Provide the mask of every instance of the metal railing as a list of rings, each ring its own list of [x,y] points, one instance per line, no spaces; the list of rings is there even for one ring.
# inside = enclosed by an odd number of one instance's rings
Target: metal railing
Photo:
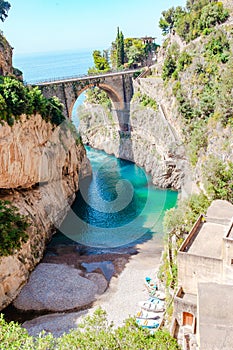
[[[84,74],[69,76],[59,77],[46,79],[34,81],[24,81],[24,84],[27,85],[40,85],[52,83],[69,81],[82,80],[84,80],[90,78],[92,79],[101,77],[118,75],[134,73],[139,71],[141,69],[128,69],[126,70],[112,70],[107,72],[99,73],[88,74]]]

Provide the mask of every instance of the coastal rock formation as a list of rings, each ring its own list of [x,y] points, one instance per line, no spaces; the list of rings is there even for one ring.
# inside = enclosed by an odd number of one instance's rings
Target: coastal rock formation
[[[89,306],[94,301],[99,289],[98,284],[92,281],[90,275],[88,279],[80,276],[79,271],[69,266],[60,264],[49,264],[40,263],[31,274],[27,284],[23,288],[17,298],[14,300],[13,305],[18,309],[24,311],[34,310],[35,311],[49,311],[55,312],[79,309]],[[100,274],[100,278],[104,278]]]
[[[131,129],[130,134],[119,134],[119,125],[117,119],[113,117],[109,118],[101,106],[93,106],[85,105],[90,110],[81,118],[80,125],[80,130],[84,142],[97,149],[103,149],[106,153],[113,154],[117,157],[131,161],[145,168],[146,172],[151,173],[153,183],[160,188],[169,188],[180,189],[184,184],[184,179],[188,173],[188,163],[186,157],[184,148],[181,141],[177,135],[175,130],[164,115],[163,111],[159,106],[157,112],[151,108],[142,107],[137,101],[131,103],[130,125]]]
[[[101,273],[87,273],[85,274],[85,278],[86,278],[94,283],[97,287],[97,294],[103,294],[107,288],[108,286],[107,280],[105,278]]]
[[[77,312],[71,313],[57,313],[46,315],[41,316],[29,321],[24,322],[22,326],[27,329],[29,335],[34,336],[38,336],[43,330],[47,333],[52,333],[54,337],[60,337],[65,333],[69,333],[73,329],[77,329],[78,325],[82,320],[82,317],[88,312],[85,310]]]
[[[21,249],[12,256],[0,257],[0,309],[4,308],[16,297],[27,280],[30,272],[41,259],[46,245],[57,227],[61,224],[75,198],[75,194],[79,187],[80,174],[86,176],[91,174],[91,169],[82,143],[77,143],[69,124],[56,127],[44,121],[40,115],[29,118],[22,116],[21,121],[14,124],[11,128],[7,125],[0,126],[0,177],[1,199],[8,200],[18,207],[21,214],[26,215],[30,225],[27,230],[29,237],[28,241],[22,245]]]
[[[8,42],[2,34],[0,32],[0,75],[11,75],[13,74],[12,59],[12,48]]]
[[[15,123],[13,127],[6,125],[0,128],[0,162],[1,166],[0,171],[0,188],[28,188],[38,183],[47,183],[61,179],[63,174],[69,174],[73,176],[73,181],[77,184],[78,175],[77,171],[78,165],[82,157],[85,152],[80,153],[81,149],[77,150],[74,138],[66,123],[56,128],[50,123],[48,123],[38,115],[29,119],[25,116],[21,116],[21,122]]]

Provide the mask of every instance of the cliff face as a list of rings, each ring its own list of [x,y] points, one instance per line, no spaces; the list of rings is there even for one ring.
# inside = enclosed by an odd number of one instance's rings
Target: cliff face
[[[131,161],[140,166],[144,167],[146,171],[152,175],[152,180],[155,185],[161,188],[170,188],[179,189],[184,186],[184,180],[188,179],[185,175],[188,171],[188,164],[185,155],[184,148],[174,129],[167,119],[159,103],[157,110],[147,107],[142,107],[135,97],[130,106],[130,120],[131,132],[125,135],[119,134],[119,125],[116,117],[109,117],[101,106],[86,105],[86,110],[81,118],[80,125],[80,130],[84,142],[98,149],[102,149],[109,154],[113,154],[117,157]],[[134,86],[135,96],[139,91],[144,92],[138,82],[134,82]]]
[[[68,123],[55,128],[49,123],[47,123],[38,115],[28,119],[23,115],[20,122],[16,123],[13,127],[5,126],[0,126],[0,198],[9,200],[19,209],[21,214],[26,215],[30,223],[28,230],[29,240],[12,256],[0,258],[0,309],[6,307],[17,295],[28,277],[29,273],[42,258],[45,246],[57,227],[61,224],[75,197],[75,193],[78,189],[80,177],[90,175],[91,171],[89,162],[86,157],[86,153],[82,144],[78,144]]]
[[[0,34],[0,75],[9,75],[13,74],[12,59],[12,48],[3,35]]]

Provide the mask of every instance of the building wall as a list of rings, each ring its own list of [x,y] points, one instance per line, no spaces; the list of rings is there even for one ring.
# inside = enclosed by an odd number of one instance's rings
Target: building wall
[[[185,253],[181,252],[178,252],[178,258],[177,256],[178,264],[178,284],[181,285],[185,293],[197,294],[197,282],[206,282],[210,281],[218,283],[222,283],[222,273],[223,267],[222,260],[215,259],[198,256]]]
[[[175,297],[174,302],[174,309],[173,318],[175,318],[180,326],[183,324],[183,313],[186,312],[190,313],[191,314],[196,318],[197,316],[197,306],[194,304],[186,302],[181,298]]]
[[[217,284],[209,282],[210,283],[200,283],[198,289],[198,316],[197,333],[199,341],[200,350],[229,350],[233,349],[233,286],[231,285]]]

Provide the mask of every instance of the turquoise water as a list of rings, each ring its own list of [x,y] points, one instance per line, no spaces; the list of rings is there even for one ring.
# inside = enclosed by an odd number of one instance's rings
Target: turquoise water
[[[92,248],[110,249],[125,246],[134,246],[135,244],[152,238],[152,234],[162,233],[162,221],[165,211],[176,205],[177,192],[169,190],[164,190],[156,189],[151,182],[151,178],[143,169],[128,161],[118,159],[101,151],[95,150],[87,146],[87,153],[92,165],[93,175],[91,179],[87,179],[81,182],[79,191],[75,202],[63,223],[60,229],[59,237],[54,237],[55,240],[65,236],[73,241],[85,246]]]
[[[100,250],[126,246],[133,246],[135,243],[150,239],[154,234],[162,232],[162,220],[165,211],[176,205],[177,192],[168,190],[159,190],[152,185],[150,176],[141,168],[127,161],[118,159],[103,152],[87,148],[88,157],[91,162],[93,173],[93,178],[81,182],[79,191],[75,202],[62,225],[59,232],[55,235],[51,243],[52,245],[57,243],[78,244],[89,247],[95,252]],[[22,70],[26,81],[30,82],[59,77],[86,74],[89,67],[93,66],[92,50],[81,51],[46,53],[26,55],[14,55],[13,60],[14,66]],[[84,96],[78,99],[77,104],[82,103]]]

